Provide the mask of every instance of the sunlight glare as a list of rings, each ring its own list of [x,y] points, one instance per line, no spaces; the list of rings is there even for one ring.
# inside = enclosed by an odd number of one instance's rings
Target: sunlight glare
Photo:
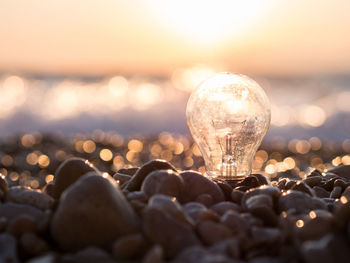
[[[176,1],[150,0],[150,5],[153,10],[160,21],[161,25],[164,25],[167,29],[171,28],[174,32],[184,36],[201,46],[205,46],[220,43],[230,38],[237,37],[246,32],[251,25],[258,22],[259,18],[272,6],[271,0],[266,1],[252,0],[243,1],[233,0],[219,0],[215,1],[211,0],[205,1],[194,0],[192,1],[180,0]]]

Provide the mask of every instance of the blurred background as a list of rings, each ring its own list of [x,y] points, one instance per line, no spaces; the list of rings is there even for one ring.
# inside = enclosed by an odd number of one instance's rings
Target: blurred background
[[[133,160],[127,152],[140,152],[145,149],[150,152],[150,158],[163,156],[151,153],[153,143],[146,149],[144,137],[152,136],[157,140],[172,137],[175,143],[190,137],[186,126],[185,111],[187,101],[192,90],[203,80],[220,71],[230,71],[248,75],[257,81],[266,91],[272,104],[272,122],[264,143],[259,168],[270,174],[293,169],[299,164],[291,154],[308,155],[309,164],[323,169],[325,160],[336,165],[350,162],[350,91],[350,2],[346,0],[323,1],[313,0],[282,1],[278,0],[218,0],[214,1],[184,0],[141,0],[137,1],[109,0],[100,1],[82,0],[71,1],[63,0],[42,1],[1,0],[0,7],[0,136],[7,145],[16,134],[20,147],[31,148],[45,133],[74,137],[73,143],[80,142],[73,150],[90,153],[81,145],[96,134],[115,142],[123,138],[126,150],[121,156],[124,164],[137,164],[146,159]],[[3,144],[0,154],[3,170],[9,173],[9,167],[16,162]],[[40,156],[45,155],[44,160],[51,159],[40,151],[32,163],[44,169],[38,162]],[[118,156],[112,148],[111,161],[115,171],[118,163],[112,161]],[[186,143],[182,142],[177,151],[184,155]],[[179,166],[190,168],[196,164],[193,160]],[[33,152],[29,150],[23,158],[29,165],[32,159],[26,157]],[[141,143],[133,146],[127,144],[134,139]],[[324,150],[321,157],[310,153]],[[275,155],[284,151],[283,157]],[[176,150],[172,145],[172,157]]]

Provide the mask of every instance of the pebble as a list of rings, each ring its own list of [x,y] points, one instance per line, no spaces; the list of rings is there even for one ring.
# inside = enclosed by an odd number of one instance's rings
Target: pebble
[[[158,209],[158,210],[171,216],[171,217],[191,226],[194,226],[194,222],[191,217],[187,216],[183,211],[182,207],[181,206],[175,199],[164,195],[158,194],[153,196],[150,200],[147,207],[150,208]]]
[[[245,200],[245,206],[250,213],[255,216],[263,220],[265,225],[270,226],[276,226],[278,222],[278,219],[276,214],[273,208],[273,201],[271,196],[270,196],[262,194],[258,195],[255,195]]]
[[[213,211],[206,208],[203,204],[195,202],[189,202],[183,206],[184,213],[190,217],[191,217],[193,221],[197,223],[197,222],[205,220],[211,220],[217,222],[219,221],[220,217]]]
[[[328,198],[330,196],[330,192],[329,192],[323,188],[319,186],[314,186],[313,189],[315,193],[316,197],[323,198]]]
[[[153,242],[157,244],[161,245],[165,253],[165,257],[169,258],[173,258],[178,254],[184,249],[191,246],[199,245],[200,243],[194,231],[192,226],[165,213],[161,210],[157,208],[152,207],[148,207],[144,210],[143,217],[143,231],[148,238]]]
[[[260,186],[260,182],[259,182],[258,178],[253,175],[251,175],[245,178],[241,182],[236,185],[239,186],[245,186],[249,188],[252,188]]]
[[[218,242],[228,238],[232,237],[232,233],[229,228],[222,224],[211,221],[202,221],[198,223],[196,227],[198,234],[202,240],[206,245],[212,245]]]
[[[233,235],[241,240],[245,239],[247,235],[248,229],[249,227],[246,220],[237,212],[233,211],[227,211],[220,219],[220,223],[228,227]]]
[[[113,177],[117,182],[118,180],[119,185],[122,186],[128,182],[132,177],[133,176],[125,174],[119,173],[118,172],[114,174]]]
[[[23,233],[32,232],[36,232],[37,230],[37,226],[35,220],[32,216],[28,215],[19,215],[8,224],[7,228],[7,232],[12,235],[17,236],[19,236],[23,234]]]
[[[252,174],[252,176],[256,177],[258,179],[259,185],[269,185],[270,183],[269,179],[265,176],[261,174]]]
[[[138,231],[139,220],[119,188],[118,184],[112,179],[103,177],[95,173],[89,173],[81,178],[64,192],[62,196],[58,207],[52,220],[51,227],[51,233],[53,238],[62,249],[67,250],[73,250],[83,248],[89,246],[106,246],[113,242],[116,238],[126,234],[134,233]]]
[[[117,171],[118,174],[122,174],[132,176],[141,168],[135,167],[131,167],[133,168],[122,168]]]
[[[32,256],[38,256],[43,254],[49,251],[49,247],[47,243],[44,240],[33,233],[28,232],[21,235],[19,242],[21,247],[25,252],[27,255]]]
[[[276,187],[268,186],[264,185],[257,188],[249,190],[249,191],[244,194],[242,199],[241,200],[241,204],[243,208],[243,209],[247,209],[246,204],[246,200],[256,195],[266,195],[271,197],[273,202],[277,201],[281,194],[280,190]]]
[[[228,211],[230,211],[230,210],[239,212],[241,211],[241,207],[235,203],[226,201],[222,202],[220,202],[210,207],[210,209],[216,212],[220,216],[224,214]]]
[[[330,198],[339,198],[341,195],[342,191],[342,187],[340,186],[335,186],[331,192],[330,194]]]
[[[22,186],[16,186],[10,188],[6,195],[5,201],[8,202],[12,202],[21,204],[25,204],[33,206],[39,209],[44,210],[51,209],[55,201],[52,197],[44,193],[34,190],[28,189]]]
[[[176,169],[169,163],[163,160],[155,159],[157,160],[152,160],[148,162],[141,167],[137,171],[128,182],[125,187],[128,191],[136,191],[140,190],[142,184],[145,178],[152,172],[158,170],[168,170],[168,169],[172,170],[176,172]]]
[[[100,248],[92,246],[91,246],[72,254],[65,254],[59,262],[62,263],[94,263],[98,262],[109,263],[115,263],[115,262],[107,252]]]
[[[282,235],[281,230],[277,228],[273,228],[261,227],[253,226],[250,230],[251,236],[252,238],[251,242],[252,242],[251,246],[255,246],[254,247],[262,245],[267,245],[272,244],[276,246],[280,243],[282,242]]]
[[[17,246],[15,237],[14,237],[11,235],[4,233],[2,234],[0,234],[0,262],[9,263],[18,263],[19,261],[17,255]]]
[[[305,193],[311,196],[315,196],[315,193],[311,187],[302,181],[298,181],[297,183],[290,188],[291,190],[304,192]]]
[[[158,245],[154,245],[147,253],[144,258],[143,257],[142,263],[163,263],[164,261],[163,262],[164,253],[162,247]]]
[[[241,204],[242,196],[243,198],[244,192],[242,191],[238,191],[240,190],[233,189],[231,193],[231,200],[236,203],[239,204]]]
[[[314,176],[309,176],[301,181],[305,182],[304,183],[311,187],[313,187],[319,184],[322,180],[322,176],[320,175],[316,175]]]
[[[335,174],[340,177],[348,181],[350,181],[350,165],[342,165],[335,167],[332,169],[328,170],[327,174],[328,173],[332,173]]]
[[[220,188],[224,194],[225,196],[225,200],[230,201],[231,199],[232,186],[227,182],[222,180],[215,180],[215,182]]]
[[[141,187],[141,191],[142,191],[149,197],[155,194],[161,194],[175,197],[179,199],[184,184],[184,180],[182,178],[178,173],[174,171],[169,169],[170,170],[159,170],[151,172],[144,180]]]
[[[241,255],[240,251],[240,247],[239,242],[236,238],[228,238],[224,240],[216,243],[212,246],[210,247],[209,251],[214,254],[228,255],[231,258],[235,259],[239,259]]]
[[[56,255],[53,253],[48,253],[42,256],[35,257],[31,259],[26,263],[56,263],[58,261]]]
[[[214,202],[212,196],[208,194],[202,194],[198,196],[195,201],[204,205],[207,207],[208,207],[212,206]]]
[[[220,187],[215,183],[209,179],[198,172],[192,171],[186,171],[179,174],[184,180],[184,186],[182,189],[180,200],[181,203],[185,203],[195,201],[198,196],[202,194],[210,194],[213,199],[214,203],[220,202],[225,200],[224,194]]]
[[[317,240],[330,232],[332,232],[334,228],[333,225],[333,216],[330,212],[323,210],[313,210],[308,215],[303,218],[303,226],[299,227],[295,224],[295,231],[298,238],[303,241],[310,240]]]
[[[122,260],[133,259],[141,257],[146,251],[147,247],[147,243],[142,234],[138,233],[134,234],[128,235],[123,236],[115,241],[112,246],[112,251],[113,257],[117,260]]]
[[[309,195],[305,193],[298,191],[288,190],[290,191],[283,193],[279,199],[278,205],[279,209],[280,212],[284,211],[299,214],[304,214],[308,213],[312,210],[320,209],[327,210],[327,204],[321,199],[316,197],[312,197]]]
[[[288,190],[292,188],[297,182],[298,181],[292,180],[288,180],[290,181],[286,182],[285,187],[286,190]]]
[[[98,173],[98,170],[90,163],[88,161],[81,158],[72,158],[65,161],[60,165],[56,171],[55,176],[53,182],[54,186],[53,187],[53,198],[59,199],[62,193],[66,189],[80,178],[80,177],[89,172],[94,172]]]

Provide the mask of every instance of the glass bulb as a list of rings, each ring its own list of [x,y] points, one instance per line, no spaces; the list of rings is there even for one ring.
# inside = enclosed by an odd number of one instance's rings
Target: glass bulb
[[[228,73],[219,73],[205,81],[192,93],[187,104],[186,114],[188,127],[203,156],[205,163],[207,176],[228,180],[238,180],[248,176],[251,172],[253,158],[267,131],[270,123],[271,114],[269,101],[263,89],[253,80],[243,75],[239,75]]]

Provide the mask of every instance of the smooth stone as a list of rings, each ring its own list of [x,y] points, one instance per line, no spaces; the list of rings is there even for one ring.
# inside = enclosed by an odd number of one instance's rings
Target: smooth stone
[[[6,228],[8,224],[8,221],[6,217],[0,216],[0,232],[3,232]]]
[[[236,203],[240,205],[241,203],[241,201],[243,197],[244,193],[243,191],[238,191],[240,190],[233,189],[231,193],[231,200],[235,203]]]
[[[273,201],[271,196],[260,194],[262,195],[258,195],[252,196],[245,201],[245,206],[250,213],[259,218],[263,220],[265,225],[270,226],[276,226],[278,222],[278,218],[273,208]]]
[[[225,200],[230,201],[231,199],[232,186],[227,182],[222,180],[216,180],[215,182],[220,188],[221,189],[225,196]]]
[[[51,209],[55,201],[52,197],[44,193],[35,190],[31,190],[26,188],[22,186],[16,186],[10,188],[7,193],[5,199],[6,202],[10,202],[30,205],[42,210]]]
[[[162,247],[158,245],[154,245],[147,253],[144,257],[142,261],[142,263],[163,263],[164,261],[163,262],[164,253]]]
[[[246,204],[246,200],[252,197],[252,196],[261,195],[266,195],[271,197],[274,203],[275,202],[276,202],[280,196],[281,194],[280,190],[276,187],[263,185],[257,188],[249,190],[249,191],[244,194],[241,201],[241,205],[243,209],[247,209]]]
[[[315,176],[322,176],[322,172],[317,169],[315,169],[311,171],[307,176],[307,178]]]
[[[193,221],[197,223],[200,221],[207,220],[211,220],[217,222],[218,222],[220,218],[219,217],[215,212],[206,208],[203,204],[195,202],[189,202],[183,206],[184,213],[190,217]]]
[[[285,190],[286,188],[286,186],[285,186],[288,180],[285,178],[281,179],[280,179],[277,184],[277,187],[281,190]]]
[[[167,258],[172,258],[179,254],[182,250],[188,247],[197,245],[201,244],[194,232],[192,227],[182,221],[175,218],[161,210],[157,208],[153,207],[147,207],[143,213],[143,231],[146,236],[153,242],[162,246],[163,249]]]
[[[177,170],[171,164],[163,160],[155,159],[157,160],[152,160],[143,165],[132,177],[128,182],[125,187],[128,191],[136,191],[140,190],[142,184],[146,177],[152,172],[158,170],[167,170],[169,169],[174,171],[175,173]]]
[[[335,186],[330,194],[330,198],[339,198],[341,195],[342,191],[342,187],[338,186]]]
[[[298,181],[294,186],[290,188],[291,190],[304,192],[305,193],[311,196],[315,196],[315,194],[311,187],[307,185],[307,184],[302,181]]]
[[[107,246],[117,238],[124,235],[137,232],[139,229],[139,221],[135,213],[125,198],[118,185],[113,179],[93,173],[89,173],[81,178],[67,189],[61,197],[61,200],[52,220],[51,227],[51,233],[53,238],[62,249],[67,250],[74,250],[83,248],[89,246]]]
[[[340,177],[348,181],[350,181],[350,165],[341,165],[339,166],[338,166],[327,171],[329,172],[326,173],[331,173],[335,174]]]
[[[227,211],[220,219],[220,223],[224,225],[229,228],[234,237],[236,237],[240,239],[241,240],[245,239],[247,236],[248,231],[249,227],[246,220],[237,212],[233,211]]]
[[[263,185],[269,185],[270,183],[269,179],[265,176],[261,174],[252,174],[252,176],[256,177],[258,180],[260,186]]]
[[[32,206],[27,205],[23,204],[18,204],[10,202],[2,204],[0,204],[0,213],[1,217],[3,217],[7,219],[8,223],[9,224],[18,217],[21,216],[26,215],[31,217],[35,219],[35,223],[36,222],[39,229],[42,229],[47,222],[48,221],[49,213],[46,213]]]
[[[92,246],[91,246],[72,254],[68,254],[64,255],[62,259],[58,262],[63,263],[94,263],[98,262],[109,263],[115,263],[115,262],[108,253],[100,248]]]
[[[260,184],[258,178],[253,175],[251,175],[245,178],[241,182],[236,185],[239,186],[245,186],[250,188],[254,188],[260,186]]]
[[[276,246],[281,243],[283,239],[281,230],[278,228],[273,228],[261,227],[253,226],[250,231],[251,232],[252,242],[254,247],[257,246],[270,244],[274,244]]]
[[[263,220],[255,216],[250,213],[241,213],[240,216],[244,219],[246,223],[250,228],[254,226],[262,227],[263,225]]]
[[[52,197],[53,199],[55,195],[54,190],[54,182],[52,181],[48,183],[47,183],[42,190],[42,192]]]
[[[342,196],[347,197],[348,200],[350,200],[350,186],[348,186],[348,188],[347,186],[342,194]]]
[[[304,183],[311,187],[313,187],[319,184],[322,180],[322,176],[320,175],[316,176],[310,176],[302,180]]]
[[[172,170],[158,170],[150,173],[144,180],[141,187],[141,191],[142,191],[149,197],[156,194],[161,194],[175,197],[179,199],[184,183],[184,181],[180,175],[176,172]]]
[[[305,193],[298,191],[289,190],[280,196],[278,204],[279,210],[279,212],[286,211],[288,214],[288,212],[292,212],[298,214],[304,214],[308,213],[312,210],[316,210],[319,209],[323,210],[327,210],[327,204],[321,199],[314,197],[312,197]]]
[[[290,181],[286,182],[285,187],[286,190],[290,190],[297,182],[296,180],[288,180]]]
[[[9,263],[18,263],[19,261],[17,257],[17,246],[15,237],[14,237],[11,235],[3,233],[4,234],[0,234],[0,262]]]
[[[233,238],[229,238],[222,241],[216,243],[212,246],[210,247],[209,252],[213,253],[214,254],[228,255],[231,258],[235,259],[239,259],[241,254],[240,249],[239,241],[237,239]]]
[[[183,210],[181,206],[175,199],[164,195],[159,194],[152,196],[150,199],[147,207],[157,209],[162,212],[166,213],[175,219],[180,221],[191,226],[194,226],[194,222],[191,217],[186,215]]]
[[[194,246],[186,248],[183,251],[176,256],[175,260],[171,261],[171,263],[200,263],[204,262],[204,260],[205,256],[209,253],[206,249],[201,246]]]
[[[2,174],[0,172],[0,190],[5,194],[7,193],[8,189],[9,189],[8,184],[6,180],[6,177]]]
[[[208,194],[202,194],[198,196],[195,201],[204,205],[207,207],[208,207],[212,206],[214,202],[212,196]]]
[[[198,223],[196,227],[198,234],[202,240],[206,245],[212,245],[218,242],[228,238],[232,237],[232,234],[229,228],[222,224],[211,221],[203,221]]]
[[[241,207],[235,203],[226,201],[222,202],[220,202],[210,207],[210,209],[214,211],[221,216],[222,215],[228,211],[230,211],[230,210],[239,212],[241,211]]]
[[[346,228],[347,223],[350,219],[350,199],[349,199],[344,196],[343,196],[338,203],[335,204],[334,213],[334,221],[337,228],[342,230]]]
[[[138,233],[134,234],[128,235],[123,236],[115,241],[112,246],[112,251],[113,257],[117,260],[122,260],[139,258],[140,257],[146,252],[147,244],[142,234]]]
[[[323,188],[319,186],[314,186],[313,189],[314,191],[316,196],[320,198],[328,198],[330,196],[330,192],[329,192]]]
[[[46,241],[36,235],[37,234],[31,233],[25,233],[20,237],[19,241],[21,248],[24,250],[27,255],[34,256],[38,256],[43,254],[49,251],[49,247]]]
[[[55,176],[53,182],[54,186],[53,187],[53,198],[59,199],[61,195],[66,189],[80,178],[80,177],[89,172],[94,172],[98,173],[98,170],[90,163],[88,161],[81,158],[72,158],[63,162],[58,168],[55,173]]]
[[[334,186],[334,182],[338,179],[336,178],[332,178],[319,184],[319,186],[323,188],[328,191],[332,191],[332,190]]]
[[[342,190],[345,190],[347,186],[348,187],[349,186],[349,182],[346,182],[342,179],[336,179],[334,182],[334,187],[337,187],[338,186],[342,188]]]
[[[248,261],[248,263],[284,263],[284,261],[278,258],[270,257],[256,257],[258,258],[254,258]]]
[[[6,231],[10,234],[14,235],[15,236],[19,236],[23,234],[23,233],[32,232],[36,232],[37,230],[37,226],[35,220],[32,216],[28,215],[20,215],[15,218],[8,224],[7,229]]]
[[[317,240],[334,230],[333,223],[333,216],[330,212],[323,210],[315,210],[311,212],[306,216],[303,219],[304,224],[303,227],[297,227],[296,224],[294,228],[296,234],[298,238],[299,239],[303,241],[310,240]]]
[[[128,193],[126,197],[128,198],[126,199],[130,201],[134,200],[137,200],[144,203],[147,203],[149,198],[148,197],[144,192],[140,191],[136,191]]]
[[[350,254],[348,247],[348,242],[344,236],[332,234],[329,234],[318,240],[304,242],[301,248],[302,257],[305,263],[326,263],[330,262],[345,263],[349,262]]]
[[[51,253],[47,253],[47,254],[33,258],[32,258],[28,261],[26,262],[29,263],[56,263],[58,261],[55,254]]]
[[[117,171],[117,173],[127,175],[132,176],[141,168],[135,167],[131,167],[133,168],[122,168]]]
[[[184,180],[184,186],[182,189],[180,200],[181,203],[185,203],[190,202],[196,200],[197,197],[202,194],[210,194],[213,199],[214,203],[220,202],[225,200],[224,194],[220,187],[215,183],[209,179],[198,172],[192,171],[186,171],[179,174]]]
[[[127,183],[132,177],[131,175],[122,174],[117,172],[117,173],[114,174],[113,177],[117,182],[118,180],[119,185],[121,186]]]

